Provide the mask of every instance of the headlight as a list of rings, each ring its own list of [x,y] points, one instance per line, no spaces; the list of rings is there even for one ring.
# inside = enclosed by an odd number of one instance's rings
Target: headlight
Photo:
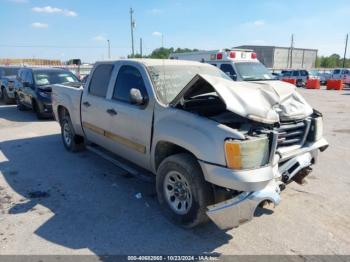
[[[39,95],[45,98],[49,98],[50,96],[51,95],[45,92],[39,91],[39,93],[38,91]]]
[[[269,141],[267,137],[263,137],[254,139],[242,141],[234,140],[227,140],[225,143],[225,150],[227,166],[232,169],[244,170],[247,169],[255,169],[264,166],[268,163],[269,157]]]

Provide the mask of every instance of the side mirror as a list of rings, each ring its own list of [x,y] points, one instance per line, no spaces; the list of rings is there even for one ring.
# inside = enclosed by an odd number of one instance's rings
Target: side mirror
[[[130,100],[132,104],[140,105],[144,105],[145,103],[145,99],[142,95],[140,90],[136,88],[132,88],[131,90],[130,88]]]
[[[230,72],[226,72],[224,73],[232,79],[232,80],[236,81],[237,79],[237,75],[235,74],[232,75]]]

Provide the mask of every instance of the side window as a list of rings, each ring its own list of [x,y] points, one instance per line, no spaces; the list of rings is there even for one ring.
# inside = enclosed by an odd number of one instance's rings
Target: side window
[[[107,93],[109,83],[114,66],[115,65],[109,64],[103,64],[97,66],[92,76],[89,87],[89,93],[92,95],[100,97],[105,97]]]
[[[139,89],[144,98],[148,95],[147,94],[144,82],[141,74],[138,69],[132,66],[122,66],[119,71],[118,74],[114,89],[113,95],[113,99],[130,103],[130,90],[133,88]]]
[[[228,73],[231,78],[235,75],[236,75],[235,71],[232,66],[231,64],[221,64],[220,68],[224,73]]]
[[[301,72],[301,76],[308,76],[308,72],[303,70],[304,71],[299,71]]]
[[[295,77],[299,76],[299,71],[293,71],[292,77],[293,76],[297,76]]]

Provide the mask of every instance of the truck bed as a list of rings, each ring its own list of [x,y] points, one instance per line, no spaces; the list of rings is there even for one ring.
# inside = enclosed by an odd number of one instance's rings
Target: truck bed
[[[80,115],[80,106],[81,98],[83,90],[83,85],[79,85],[73,84],[75,85],[54,85],[52,88],[52,101],[53,111],[56,119],[58,120],[58,109],[57,105],[61,105],[68,109],[72,122],[75,132],[79,135],[83,135],[83,131],[81,126]]]

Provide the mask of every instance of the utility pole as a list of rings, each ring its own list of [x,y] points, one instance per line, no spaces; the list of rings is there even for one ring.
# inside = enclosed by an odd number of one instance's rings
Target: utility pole
[[[135,22],[133,18],[133,15],[134,11],[131,7],[130,9],[130,18],[131,34],[132,50],[132,57],[134,57],[134,34]]]
[[[142,47],[143,43],[142,42],[142,38],[140,38],[140,55],[142,59],[143,55],[143,45]]]
[[[294,67],[293,66],[293,55],[294,41],[294,34],[292,34],[291,39],[291,43],[290,58],[290,68]]]
[[[161,36],[162,44],[162,48],[164,48],[164,36],[162,32]]]
[[[347,51],[348,40],[348,36],[349,36],[347,33],[346,38],[345,46],[344,57],[343,64],[343,68],[345,68],[345,64]]]
[[[107,40],[108,46],[108,59],[111,60],[111,56],[110,47],[110,40]]]

